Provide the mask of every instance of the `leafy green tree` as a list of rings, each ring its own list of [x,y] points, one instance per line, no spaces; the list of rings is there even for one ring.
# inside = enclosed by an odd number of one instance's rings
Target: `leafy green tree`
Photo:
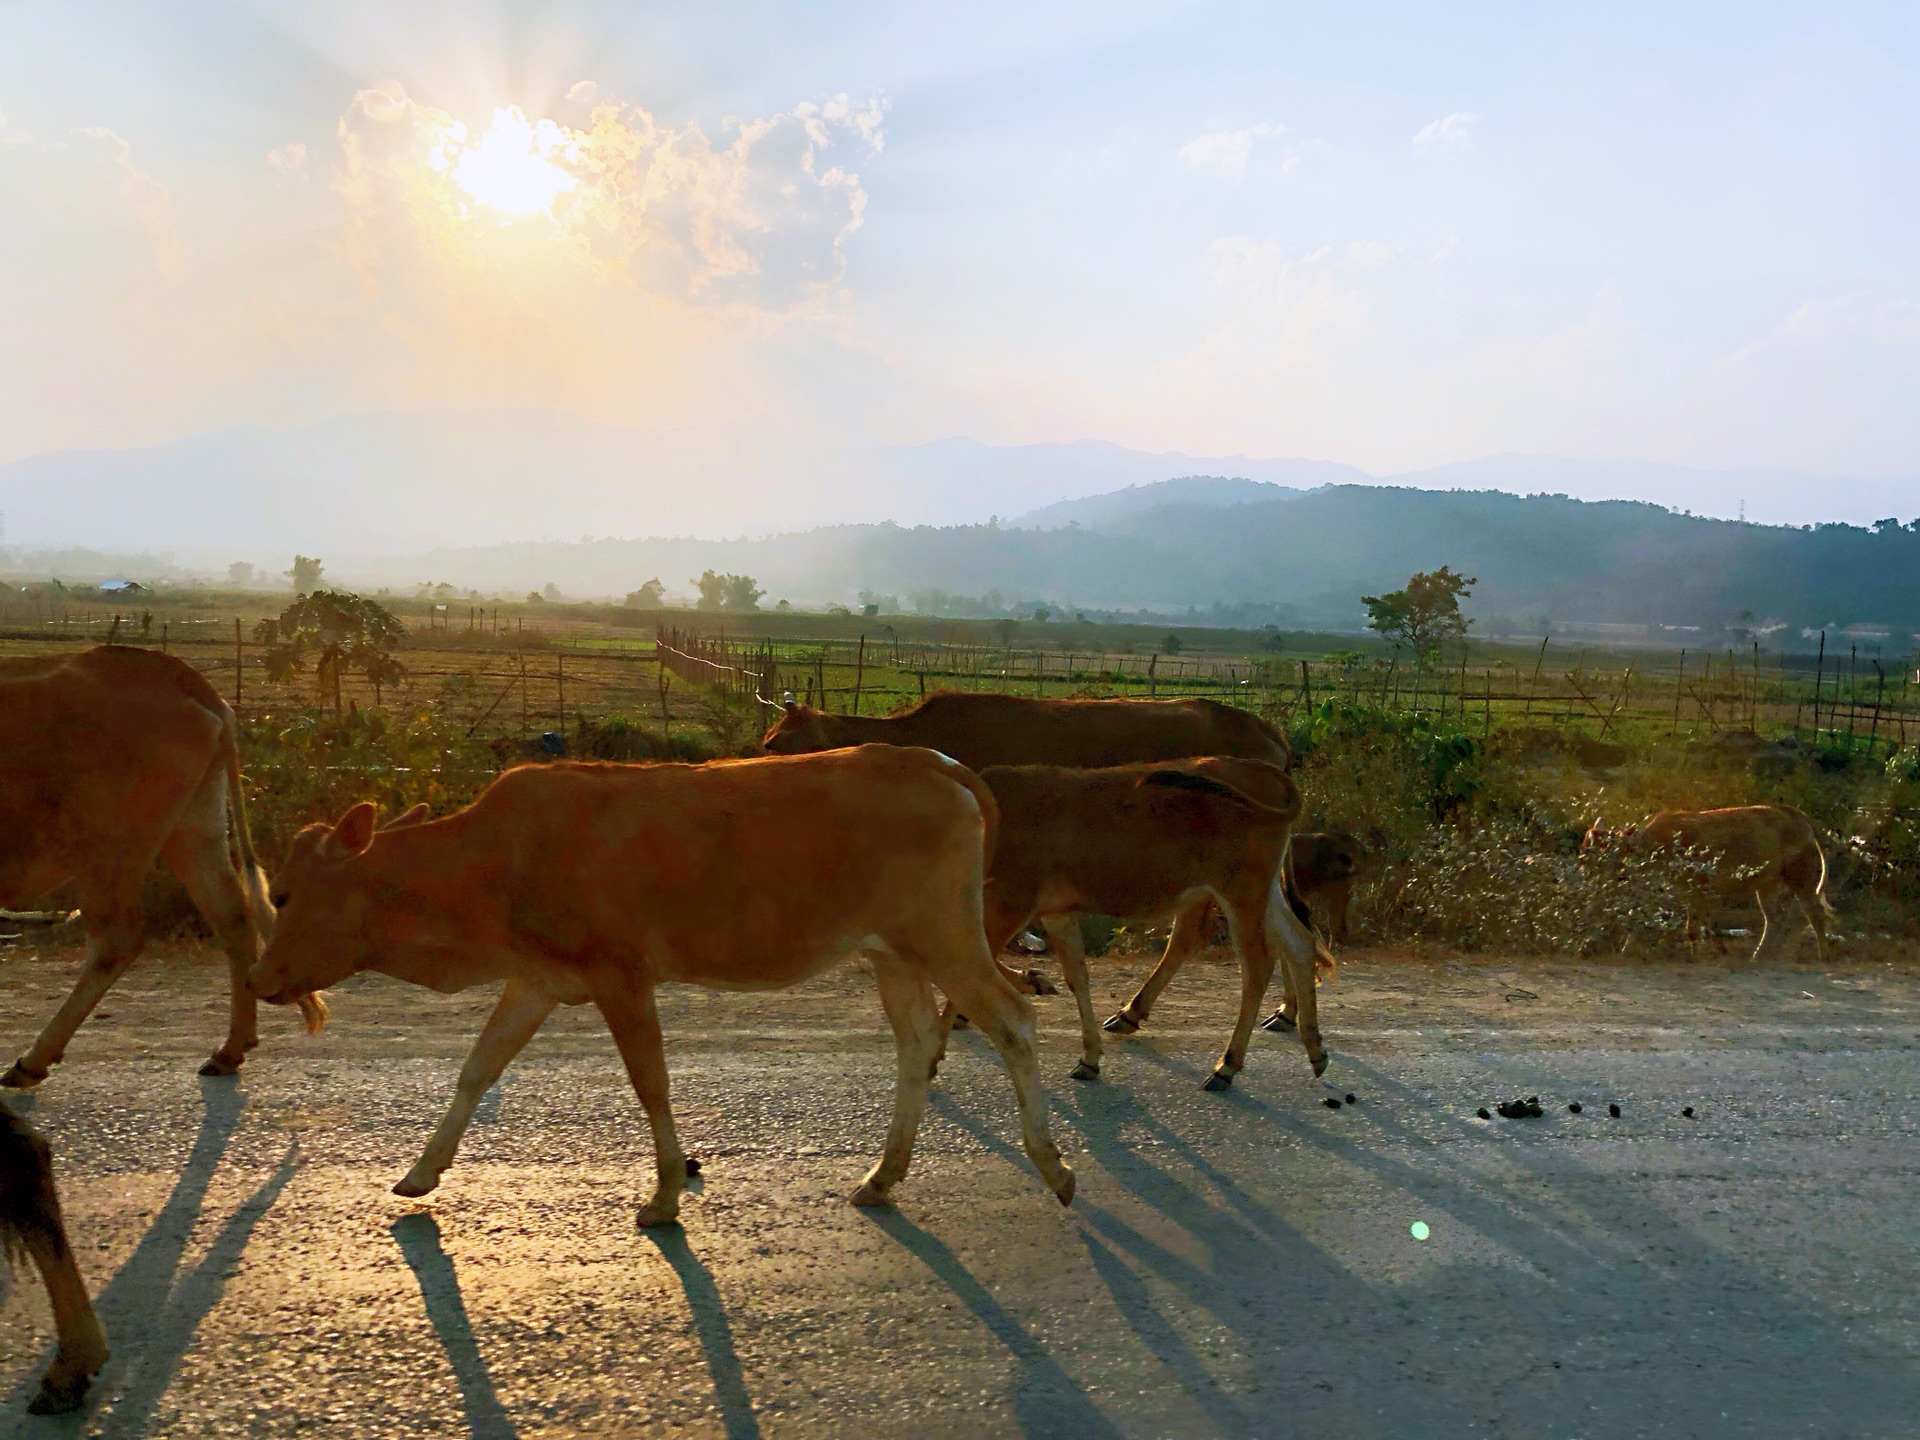
[[[697,609],[704,611],[752,612],[758,610],[758,603],[765,593],[750,576],[718,573],[708,568],[698,579],[691,581],[699,591]]]
[[[1436,571],[1413,574],[1404,589],[1379,596],[1362,596],[1362,601],[1369,613],[1369,627],[1395,644],[1407,646],[1423,662],[1437,657],[1445,641],[1463,638],[1471,622],[1460,613],[1459,602],[1478,583],[1476,578],[1457,575],[1444,565]]]
[[[291,568],[283,574],[292,581],[293,589],[297,595],[308,595],[318,590],[322,577],[323,563],[320,559],[296,554]]]
[[[627,607],[640,609],[656,610],[664,607],[664,586],[659,578],[655,577],[646,582],[636,590],[628,593],[624,600]]]
[[[336,717],[341,713],[341,679],[349,671],[359,669],[375,687],[377,704],[383,686],[399,683],[406,672],[392,652],[406,644],[406,631],[400,622],[377,602],[349,592],[320,591],[299,598],[277,617],[260,620],[254,631],[256,641],[267,647],[263,661],[269,678],[280,683],[312,667],[316,671],[320,700],[324,704],[330,690]]]
[[[1163,637],[1160,648],[1164,652],[1171,655],[1176,655],[1180,653],[1183,647],[1181,637],[1176,633],[1170,632]]]

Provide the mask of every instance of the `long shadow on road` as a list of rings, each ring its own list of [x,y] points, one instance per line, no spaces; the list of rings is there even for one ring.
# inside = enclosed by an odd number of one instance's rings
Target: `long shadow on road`
[[[426,1312],[448,1360],[461,1395],[464,1416],[473,1440],[512,1440],[518,1434],[497,1395],[474,1336],[455,1269],[442,1244],[438,1222],[429,1214],[415,1213],[401,1217],[389,1228],[419,1284]]]
[[[940,1279],[1022,1366],[1023,1378],[1014,1400],[1015,1415],[1023,1434],[1032,1437],[1073,1437],[1077,1440],[1095,1440],[1120,1434],[1086,1394],[941,1240],[890,1208],[860,1211],[869,1221],[914,1256]]]
[[[1902,1433],[1920,1405],[1920,1370],[1826,1308],[1680,1224],[1637,1186],[1575,1161],[1564,1147],[1502,1144],[1497,1159],[1525,1172],[1510,1179],[1472,1167],[1478,1133],[1462,1122],[1459,1147],[1436,1145],[1393,1117],[1396,1103],[1431,1109],[1437,1102],[1348,1057],[1378,1099],[1336,1121],[1308,1120],[1237,1088],[1223,1097],[1205,1149],[1248,1156],[1276,1153],[1290,1165],[1330,1159],[1504,1251],[1516,1264],[1463,1259],[1426,1265],[1405,1282],[1358,1280],[1288,1228],[1256,1220],[1263,1237],[1203,1203],[1120,1141],[1120,1124],[1136,1122],[1195,1164],[1247,1221],[1256,1215],[1195,1146],[1143,1114],[1124,1096],[1083,1097],[1071,1110],[1092,1153],[1125,1189],[1207,1245],[1213,1263],[1202,1269],[1150,1242],[1130,1250],[1123,1221],[1089,1206],[1089,1222],[1154,1272],[1224,1320],[1271,1309],[1270,1293],[1286,1295],[1295,1334],[1294,1370],[1352,1390],[1350,1421],[1368,1413],[1412,1419],[1403,1402],[1419,1395],[1430,1433],[1458,1432],[1469,1418],[1500,1419],[1533,1434],[1573,1423],[1594,1434]],[[1202,1072],[1141,1046],[1138,1056],[1197,1087]],[[1341,1361],[1340,1369],[1314,1358],[1303,1342]],[[1367,1128],[1349,1137],[1329,1128],[1354,1122]]]
[[[184,1254],[202,1214],[209,1185],[225,1155],[247,1101],[232,1079],[201,1079],[200,1088],[204,1110],[199,1132],[172,1191],[129,1257],[94,1300],[114,1356],[90,1389],[87,1402],[72,1415],[33,1421],[35,1435],[77,1435],[105,1411],[100,1436],[135,1436],[145,1430],[192,1343],[197,1327],[223,1296],[228,1272],[238,1262],[255,1227],[277,1199],[299,1164],[292,1146],[270,1178],[222,1226],[199,1264],[184,1278],[177,1279]],[[18,1414],[38,1381],[31,1380],[7,1399],[5,1411]]]
[[[759,1440],[760,1430],[738,1355],[723,1300],[708,1268],[693,1252],[681,1227],[673,1226],[642,1231],[657,1248],[680,1280],[707,1363],[728,1440]]]

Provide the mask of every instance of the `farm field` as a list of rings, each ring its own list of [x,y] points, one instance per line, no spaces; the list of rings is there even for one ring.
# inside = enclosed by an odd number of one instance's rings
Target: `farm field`
[[[314,1038],[279,1011],[239,1079],[202,1081],[192,1071],[221,1027],[223,968],[208,950],[174,943],[142,959],[25,1108],[55,1146],[73,1239],[116,1353],[85,1411],[67,1422],[26,1421],[20,1411],[50,1344],[44,1295],[22,1283],[0,1311],[0,1428],[81,1436],[213,1435],[1194,1436],[1425,1434],[1892,1435],[1908,1433],[1920,1396],[1920,986],[1911,945],[1832,966],[1623,965],[1355,951],[1321,997],[1333,1067],[1315,1082],[1291,1037],[1261,1035],[1232,1093],[1199,1090],[1233,1005],[1234,970],[1220,961],[1191,965],[1140,1036],[1113,1043],[1101,1084],[1066,1079],[1076,1046],[1070,999],[1041,999],[1042,1065],[1079,1197],[1061,1210],[1017,1153],[1005,1075],[976,1034],[957,1037],[896,1211],[861,1213],[845,1203],[884,1132],[893,1058],[870,978],[849,970],[775,997],[662,992],[681,1133],[708,1169],[678,1231],[639,1234],[632,1214],[651,1167],[645,1127],[607,1036],[590,1010],[559,1013],[484,1104],[460,1160],[426,1201],[387,1193],[432,1128],[488,996],[440,997],[369,976],[333,991],[335,1023]],[[45,936],[0,950],[0,1032],[17,1048],[59,1000],[79,952]],[[1093,970],[1103,1008],[1122,1002],[1144,967],[1128,959]],[[1542,1119],[1479,1121],[1478,1106],[1538,1093]]]

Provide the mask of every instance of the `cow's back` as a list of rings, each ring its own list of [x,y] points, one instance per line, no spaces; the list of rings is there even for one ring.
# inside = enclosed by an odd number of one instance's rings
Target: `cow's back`
[[[1743,870],[1758,868],[1772,875],[1810,854],[1819,855],[1818,836],[1806,814],[1783,803],[1696,811],[1661,812],[1650,818],[1641,830],[1646,845],[1697,848],[1715,855],[1721,866]]]
[[[560,962],[621,949],[663,966],[659,978],[675,978],[671,956],[697,949],[708,971],[737,970],[751,986],[791,983],[791,977],[768,975],[761,962],[786,950],[806,954],[830,934],[855,939],[898,907],[912,907],[928,875],[952,876],[956,895],[981,882],[995,802],[975,776],[944,756],[919,749],[871,745],[817,754],[693,765],[563,762],[508,771],[462,814],[395,835],[394,843],[428,848],[437,835],[458,840],[458,858],[440,877],[450,891],[491,891],[516,942],[535,942]]]
[[[894,719],[902,742],[938,750],[977,770],[990,766],[1051,765],[1090,768],[1169,761],[1204,756],[1232,756],[1286,766],[1290,757],[1284,740],[1270,725],[1251,713],[1210,700],[1155,701],[1033,698],[989,693],[942,692]]]

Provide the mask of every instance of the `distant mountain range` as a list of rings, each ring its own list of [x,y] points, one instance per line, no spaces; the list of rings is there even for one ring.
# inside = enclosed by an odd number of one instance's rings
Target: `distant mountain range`
[[[834,523],[964,524],[1018,515],[1020,525],[1100,525],[1169,496],[1148,487],[1180,477],[1199,477],[1178,498],[1241,501],[1333,485],[1385,483],[1423,489],[1487,490],[1643,500],[1732,518],[1744,499],[1748,518],[1774,523],[1907,517],[1920,502],[1920,478],[1834,479],[1763,470],[1711,472],[1636,460],[1594,461],[1503,455],[1384,478],[1333,462],[1136,451],[1102,441],[1000,447],[957,438],[910,446],[868,447],[747,427],[703,427],[641,434],[548,409],[386,413],[346,416],[292,429],[237,428],[135,449],[51,453],[0,465],[0,508],[12,546],[171,552],[199,564],[245,559],[283,568],[291,552],[376,556],[541,537],[761,535]]]
[[[362,582],[403,585],[430,579],[514,594],[552,582],[569,596],[618,595],[655,576],[683,596],[703,569],[750,574],[768,591],[768,603],[877,600],[885,608],[957,615],[1027,615],[1043,604],[1053,612],[1138,610],[1228,624],[1359,630],[1365,622],[1360,595],[1398,587],[1411,573],[1448,564],[1478,580],[1468,610],[1499,633],[1537,633],[1547,622],[1574,622],[1785,629],[1769,644],[1796,642],[1805,628],[1872,624],[1889,629],[1889,654],[1911,646],[1920,618],[1920,530],[1904,527],[1776,527],[1682,516],[1643,502],[1584,502],[1563,497],[1342,485],[1225,505],[1213,484],[1178,480],[1078,502],[1098,523],[1050,527],[841,525],[761,538],[604,540],[589,544],[526,543],[436,552],[368,565]],[[1194,487],[1203,498],[1142,505],[1141,492],[1179,495]]]
[[[1329,462],[1149,454],[1099,442],[995,448],[964,439],[858,452],[743,429],[638,435],[549,411],[361,415],[293,431],[238,430],[141,450],[47,455],[0,468],[14,574],[84,578],[105,556],[50,553],[56,543],[174,555],[174,570],[250,559],[277,574],[294,550],[321,555],[342,582],[368,588],[444,581],[490,593],[523,593],[552,582],[570,597],[619,597],[655,575],[678,594],[705,568],[755,575],[774,601],[855,603],[863,593],[940,614],[1017,614],[1035,609],[1141,610],[1243,623],[1359,628],[1361,594],[1399,586],[1411,572],[1448,564],[1479,579],[1470,610],[1509,629],[1567,620],[1688,626],[1883,624],[1903,647],[1920,627],[1920,531],[1902,525],[1768,525],[1686,515],[1644,499],[1581,500],[1579,492],[1748,497],[1748,513],[1793,502],[1799,514],[1913,518],[1920,482],[1821,480],[1765,470],[1712,474],[1639,461],[1594,462],[1505,456],[1418,473],[1390,484]],[[815,524],[835,513],[858,523]]]

